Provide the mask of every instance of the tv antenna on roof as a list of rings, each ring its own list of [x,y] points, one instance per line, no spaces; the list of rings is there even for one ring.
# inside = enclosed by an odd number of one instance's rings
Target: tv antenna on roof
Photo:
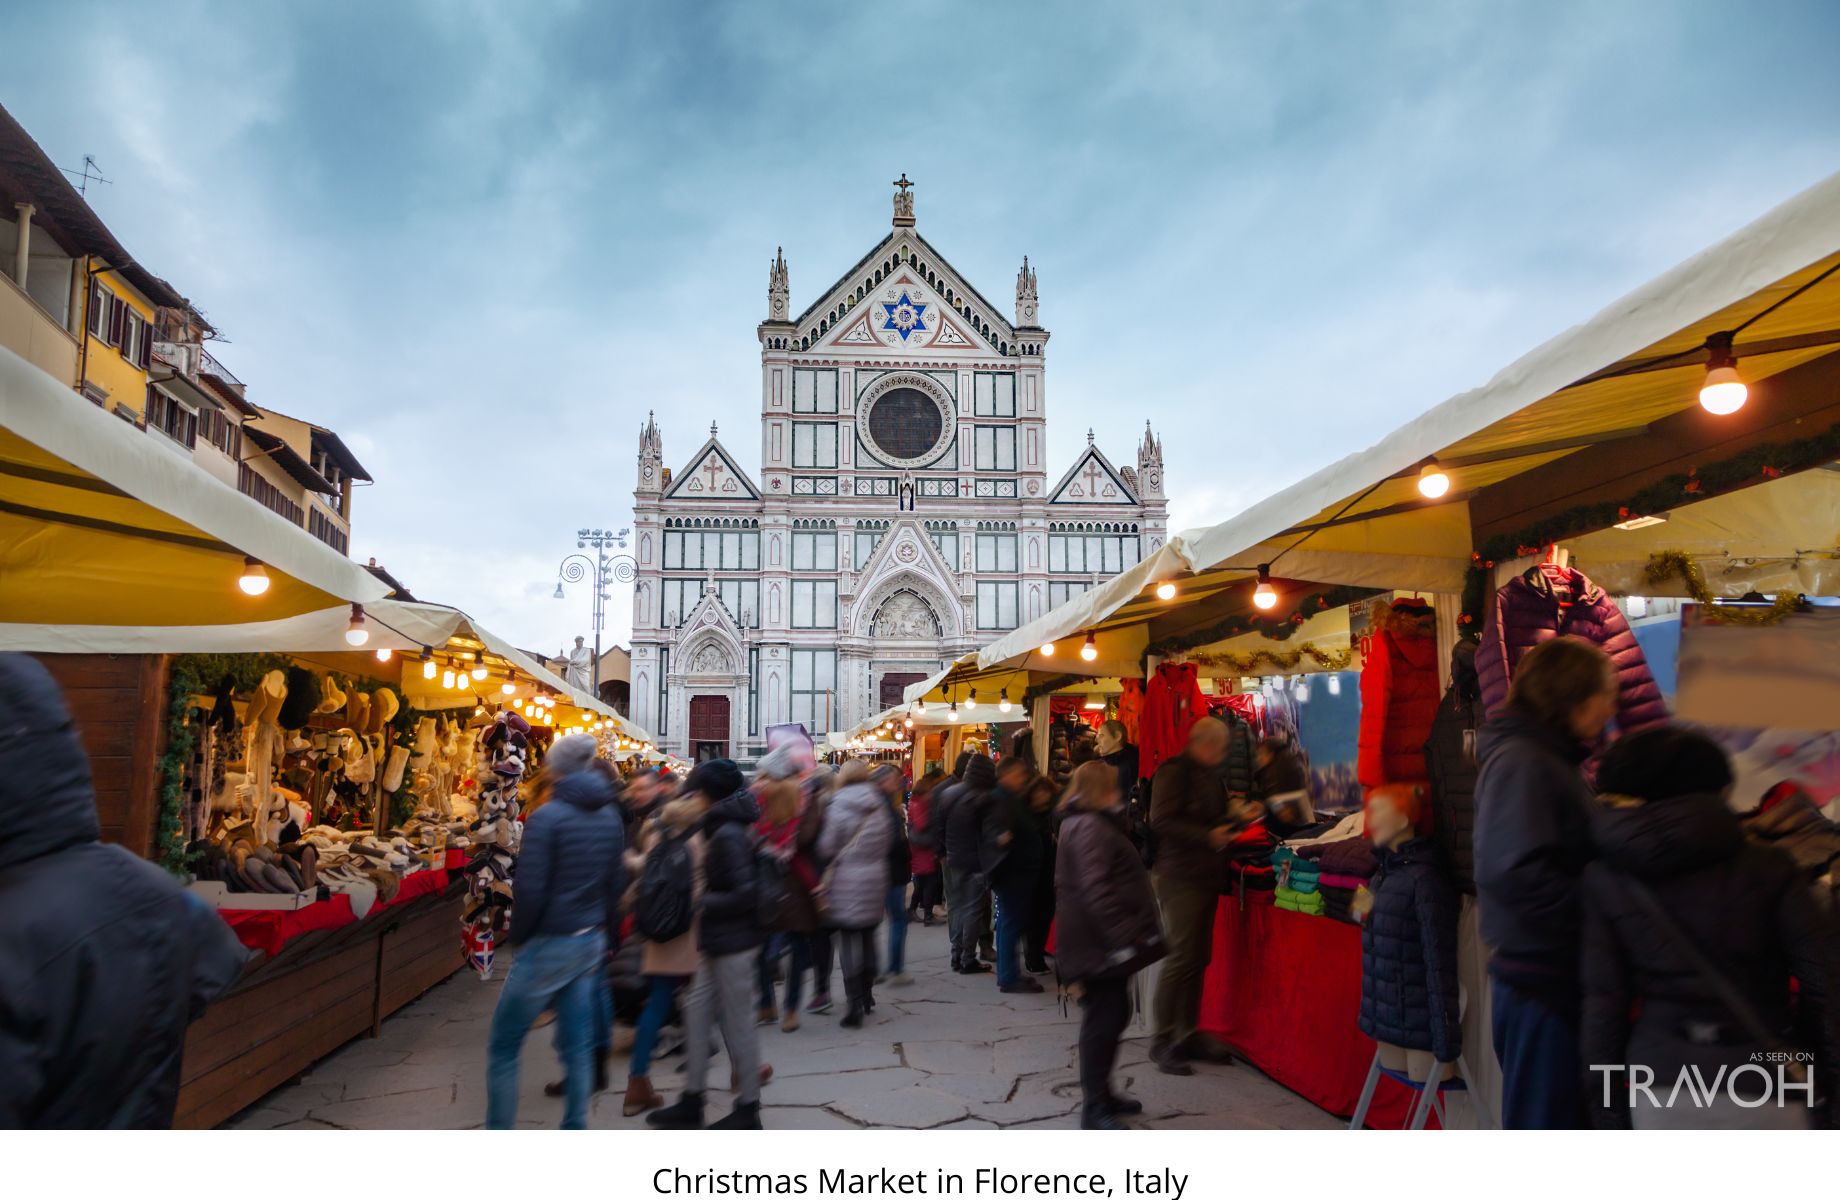
[[[102,176],[93,156],[86,154],[81,172],[68,168],[60,168],[63,172],[79,181],[79,193],[86,197],[87,187],[92,181],[106,184],[113,183]]]

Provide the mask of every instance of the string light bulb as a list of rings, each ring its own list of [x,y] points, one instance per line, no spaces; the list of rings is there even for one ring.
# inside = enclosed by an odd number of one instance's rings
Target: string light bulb
[[[450,665],[443,671],[441,680],[443,689],[452,690],[455,686],[455,675]]]
[[[1177,586],[1173,580],[1165,580],[1157,584],[1155,594],[1158,599],[1164,601],[1173,600],[1177,593]]]
[[[1450,477],[1433,458],[1425,463],[1420,470],[1417,482],[1418,491],[1424,498],[1434,500],[1441,498],[1448,493],[1450,486]]]
[[[1268,564],[1261,564],[1258,569],[1258,582],[1253,594],[1253,602],[1257,608],[1268,611],[1275,607],[1278,602],[1278,594],[1271,584]]]
[[[921,699],[915,702],[914,711],[920,715],[924,715],[926,711],[925,700]]]
[[[351,614],[345,638],[348,644],[354,647],[361,647],[369,641],[370,634],[362,605],[354,602],[351,606]]]
[[[965,707],[968,711],[976,708],[978,702],[976,689],[972,688],[969,692]]]
[[[423,678],[429,680],[434,679],[437,673],[437,669],[431,646],[424,645],[421,650],[420,657]]]
[[[392,648],[386,647],[380,647],[375,652],[375,656],[379,662],[387,663],[392,659],[394,652]]]
[[[477,681],[483,681],[487,676],[488,670],[481,652],[473,652],[473,665],[471,669],[471,677]]]
[[[244,570],[238,581],[239,590],[252,597],[263,595],[268,590],[271,581],[264,564],[253,557],[246,556]]]
[[[1044,657],[1053,657],[1056,651],[1055,643],[1050,641],[1041,645],[1039,649],[1040,654]]]
[[[957,707],[955,701],[949,705],[947,717],[949,722],[957,722],[959,718]]]
[[[1732,351],[1733,333],[1721,332],[1708,337],[1706,345],[1709,352],[1706,375],[1699,393],[1699,402],[1707,412],[1721,416],[1734,414],[1743,407],[1748,397],[1748,389],[1736,367],[1736,358]]]
[[[1001,713],[1007,713],[1011,711],[1012,705],[1007,693],[1007,689],[1003,687],[1000,691],[1000,696],[998,704],[998,708]]]
[[[915,721],[911,711],[904,717],[904,727],[910,729],[914,727]]]
[[[1098,652],[1094,633],[1089,631],[1080,650],[1080,657],[1087,662],[1096,660]]]
[[[515,669],[512,669],[501,686],[501,693],[508,696],[514,694],[516,690],[516,683],[517,673]]]

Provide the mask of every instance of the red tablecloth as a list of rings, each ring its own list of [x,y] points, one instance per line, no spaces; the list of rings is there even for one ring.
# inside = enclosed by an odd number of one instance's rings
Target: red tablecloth
[[[446,870],[428,870],[409,875],[404,878],[397,896],[391,901],[391,905],[401,905],[424,896],[437,894],[447,888],[448,876]]]
[[[1200,1027],[1228,1042],[1270,1077],[1329,1112],[1351,1117],[1374,1055],[1375,1043],[1357,1030],[1361,979],[1360,928],[1337,920],[1275,908],[1270,893],[1249,893],[1243,908],[1235,897],[1223,897],[1217,917],[1213,957],[1204,982]],[[1396,1082],[1382,1078],[1366,1120],[1374,1128],[1401,1128],[1405,1123],[1415,1094]]]
[[[334,894],[328,899],[314,902],[296,910],[219,909],[219,914],[245,946],[264,952],[273,957],[289,941],[311,932],[336,928],[356,921],[348,895]]]

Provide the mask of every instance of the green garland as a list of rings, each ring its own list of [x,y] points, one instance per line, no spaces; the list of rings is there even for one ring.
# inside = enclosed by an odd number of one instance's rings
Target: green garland
[[[193,696],[212,693],[227,676],[236,691],[251,691],[270,670],[287,668],[291,663],[285,656],[264,654],[187,654],[173,657],[168,680],[168,733],[166,750],[156,765],[159,793],[154,845],[154,860],[167,871],[182,877],[189,875],[190,859],[183,839],[184,783],[186,771],[197,744],[198,725],[191,700]]]
[[[1650,584],[1660,584],[1674,578],[1681,580],[1694,600],[1700,605],[1705,618],[1713,622],[1761,627],[1778,624],[1801,607],[1804,597],[1798,593],[1779,593],[1772,604],[1766,608],[1717,605],[1700,569],[1684,551],[1661,551],[1652,556],[1644,571],[1645,577]]]
[[[1147,659],[1152,656],[1164,656],[1254,632],[1270,640],[1288,641],[1310,617],[1332,609],[1348,605],[1376,594],[1376,589],[1338,586],[1306,594],[1287,616],[1236,613],[1208,628],[1150,643],[1144,651],[1143,660],[1147,673]]]
[[[1490,592],[1490,575],[1497,561],[1534,555],[1548,545],[1608,528],[1637,516],[1651,515],[1840,459],[1840,424],[1817,435],[1788,441],[1756,445],[1725,460],[1667,476],[1621,502],[1608,501],[1579,505],[1552,515],[1510,535],[1491,538],[1472,554],[1459,621],[1464,636],[1478,637]]]

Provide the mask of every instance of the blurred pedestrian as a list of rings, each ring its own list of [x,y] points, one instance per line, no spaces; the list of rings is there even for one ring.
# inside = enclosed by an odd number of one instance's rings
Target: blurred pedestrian
[[[935,911],[943,901],[942,862],[943,841],[940,827],[934,818],[933,802],[936,790],[947,777],[941,772],[932,769],[915,782],[907,808],[909,840],[912,852],[913,888],[911,903],[911,917],[929,927],[936,922]]]
[[[846,1028],[859,1028],[874,1007],[875,933],[887,904],[889,855],[894,825],[882,792],[871,782],[869,765],[857,760],[847,763],[838,774],[839,786],[827,809],[825,826],[820,836],[819,853],[827,864],[821,884],[827,923],[836,930],[848,1009],[841,1023]]]
[[[1121,1038],[1131,1016],[1129,986],[1132,975],[1167,954],[1150,879],[1130,838],[1124,799],[1113,764],[1092,761],[1075,768],[1063,806],[1057,854],[1056,884],[1059,919],[1056,963],[1062,979],[1078,997],[1082,1012],[1078,1046],[1083,1129],[1126,1129],[1122,1117],[1142,1112],[1142,1103],[1113,1091],[1110,1080]]]
[[[186,1027],[238,980],[248,955],[223,919],[161,869],[118,846],[102,844],[88,757],[61,692],[43,665],[24,654],[0,653],[0,851],[0,894],[14,899],[0,937],[0,1128],[169,1128],[175,1115]]]
[[[892,821],[892,832],[889,851],[889,883],[886,906],[887,952],[882,976],[895,985],[910,985],[913,979],[905,970],[905,951],[908,921],[907,893],[913,874],[913,852],[907,833],[908,822],[904,793],[905,778],[900,769],[891,763],[875,768],[872,778],[887,800]]]
[[[1593,854],[1589,818],[1593,801],[1581,769],[1615,713],[1619,684],[1612,659],[1595,645],[1578,638],[1558,637],[1531,648],[1517,664],[1504,709],[1479,730],[1474,853],[1481,935],[1495,949],[1490,961],[1493,1042],[1503,1073],[1503,1124],[1509,1129],[1570,1129],[1586,1121],[1581,1029],[1582,876]]]

